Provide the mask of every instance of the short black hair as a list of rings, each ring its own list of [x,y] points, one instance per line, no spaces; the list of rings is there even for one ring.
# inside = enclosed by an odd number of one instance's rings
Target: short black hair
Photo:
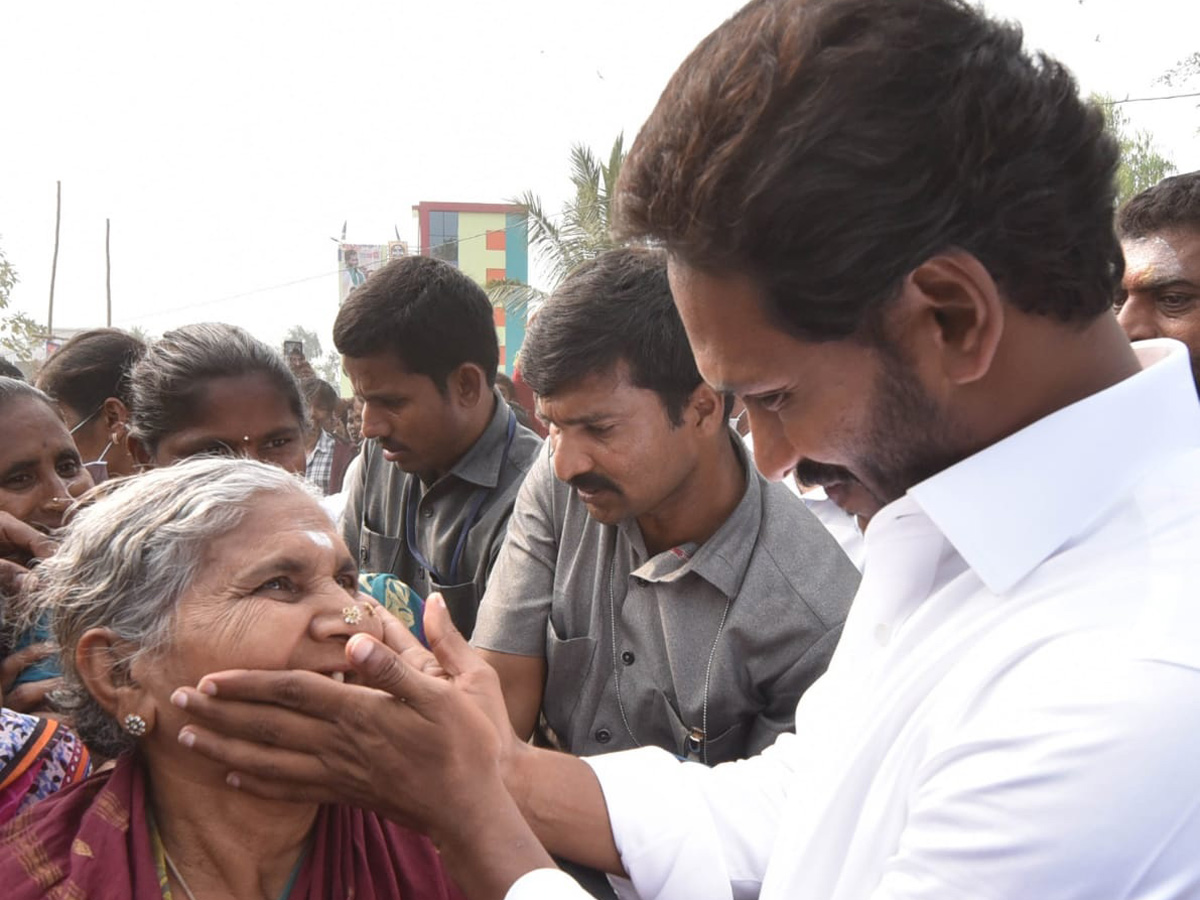
[[[493,386],[500,356],[492,306],[482,288],[452,265],[430,257],[416,256],[396,259],[379,268],[348,296],[337,314],[333,334],[335,346],[341,355],[358,358],[391,352],[408,371],[429,377],[444,394],[450,373],[465,363],[477,364],[484,372],[489,386]]]
[[[1200,229],[1200,170],[1167,178],[1131,198],[1119,211],[1117,221],[1118,232],[1122,238],[1138,239],[1162,231],[1177,228]]]
[[[656,250],[627,248],[609,251],[580,266],[555,289],[529,327],[521,352],[521,372],[526,383],[540,396],[549,397],[591,375],[609,372],[621,362],[627,363],[633,385],[657,392],[673,425],[680,425],[687,402],[702,380],[669,287],[666,254]]]
[[[91,415],[110,397],[117,398],[127,407],[132,407],[130,373],[134,365],[146,352],[146,342],[120,329],[103,328],[85,331],[71,337],[43,366],[37,377],[37,385],[57,401],[69,407],[81,418]]]
[[[0,376],[12,378],[23,381],[25,380],[24,375],[16,365],[6,359],[0,357]]]
[[[153,455],[163,438],[186,427],[194,414],[209,380],[260,374],[268,378],[280,392],[303,429],[307,427],[308,419],[298,382],[280,353],[237,326],[220,323],[201,323],[182,327],[166,333],[150,347],[130,373],[132,399],[130,433]]]
[[[964,0],[754,0],[700,43],[671,79],[622,166],[617,192],[616,236],[659,242],[684,264],[705,272],[747,276],[763,291],[766,312],[783,328],[802,339],[879,338],[883,308],[896,297],[906,275],[938,253],[956,249],[973,254],[986,267],[1008,302],[1022,311],[1082,326],[1107,313],[1124,264],[1112,225],[1118,150],[1098,106],[1084,102],[1068,69],[1047,55],[1026,52],[1020,26],[991,19]]]

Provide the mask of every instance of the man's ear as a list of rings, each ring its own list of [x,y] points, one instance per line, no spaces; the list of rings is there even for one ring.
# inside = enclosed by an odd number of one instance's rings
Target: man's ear
[[[906,335],[905,343],[916,340],[923,345],[918,348],[910,347],[909,359],[936,360],[941,378],[954,385],[963,385],[981,380],[990,370],[1003,332],[1005,309],[1000,290],[983,264],[971,254],[961,251],[950,251],[930,258],[909,274],[902,290]]]
[[[75,650],[75,665],[84,686],[102,707],[119,721],[132,714],[140,715],[149,727],[153,728],[155,708],[153,701],[132,675],[129,659],[132,649],[128,642],[123,641],[110,628],[89,629],[80,639]]]
[[[467,362],[460,365],[449,374],[447,382],[451,398],[460,405],[466,407],[475,407],[485,395],[490,395],[491,391],[486,375],[481,367],[474,363]]]
[[[723,430],[728,427],[728,420],[725,414],[726,403],[724,395],[716,391],[706,383],[701,382],[693,392],[688,402],[688,407],[695,419],[696,427],[707,433],[711,433]]]

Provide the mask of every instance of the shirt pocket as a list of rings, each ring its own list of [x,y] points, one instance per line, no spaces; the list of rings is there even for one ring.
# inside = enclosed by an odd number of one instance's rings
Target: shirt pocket
[[[572,726],[582,727],[586,731],[589,723],[581,721],[580,711],[584,688],[591,674],[597,642],[595,638],[588,635],[565,639],[559,636],[552,620],[547,618],[546,658],[547,670],[542,711],[546,726],[561,740],[573,744]]]
[[[469,640],[473,631],[481,598],[475,582],[468,582],[445,586],[431,580],[430,593],[437,592],[441,594],[456,628]]]
[[[400,556],[401,538],[383,535],[362,524],[360,528],[359,543],[359,570],[364,572],[397,574],[396,569]]]

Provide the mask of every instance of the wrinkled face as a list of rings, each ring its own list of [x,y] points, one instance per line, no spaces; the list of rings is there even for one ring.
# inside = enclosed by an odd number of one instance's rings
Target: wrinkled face
[[[394,354],[385,353],[366,357],[343,357],[343,364],[357,397],[362,400],[362,437],[378,441],[385,458],[405,471],[425,477],[433,473],[443,473],[453,466],[461,452],[461,435],[464,428],[464,417],[449,397],[444,395],[429,376],[409,372]]]
[[[287,397],[266,374],[257,374],[211,379],[199,389],[190,420],[182,428],[163,437],[158,445],[153,460],[156,465],[169,465],[189,457],[202,454],[236,454],[279,466],[292,473],[303,474],[306,467],[306,454],[302,437],[302,426]]]
[[[63,421],[52,407],[35,396],[10,400],[0,409],[4,438],[0,443],[0,510],[44,531],[60,527],[70,502],[92,486],[92,480],[82,465],[80,455]]]
[[[1119,320],[1132,341],[1163,337],[1178,339],[1189,347],[1195,379],[1200,390],[1200,230],[1182,228],[1164,231],[1149,237],[1122,242],[1126,265],[1122,284],[1123,296],[1117,305]]]
[[[382,636],[381,613],[374,601],[357,593],[357,567],[327,515],[311,497],[290,491],[284,494],[259,493],[248,504],[249,511],[239,526],[207,545],[196,579],[179,599],[169,647],[162,653],[135,660],[131,676],[153,700],[156,722],[146,741],[153,760],[169,759],[171,767],[209,772],[223,784],[224,771],[210,763],[203,763],[179,747],[176,737],[188,716],[169,702],[170,694],[180,686],[193,686],[206,674],[233,668],[313,670],[341,679],[349,669],[343,647],[351,635],[361,632]],[[345,610],[358,607],[358,624],[347,624]]]
[[[555,475],[574,488],[592,517],[606,525],[656,512],[678,496],[696,465],[699,450],[694,429],[673,426],[658,393],[631,385],[624,362],[611,371],[593,375],[570,387],[538,398],[538,415],[548,424]]]
[[[669,269],[672,290],[703,378],[717,390],[735,393],[744,402],[750,419],[757,467],[768,478],[778,481],[794,470],[802,483],[835,486],[855,478],[884,504],[904,494],[907,488],[954,462],[961,444],[910,366],[903,361],[899,348],[872,347],[852,340],[802,341],[788,334],[766,316],[757,286],[748,277],[705,274],[672,260]]]

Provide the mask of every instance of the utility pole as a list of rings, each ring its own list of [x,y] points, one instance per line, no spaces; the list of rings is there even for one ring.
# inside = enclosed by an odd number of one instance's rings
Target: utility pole
[[[110,231],[110,219],[106,217],[106,238],[105,249],[106,271],[106,284],[107,312],[106,323],[107,327],[112,327],[112,308],[111,285]]]
[[[59,251],[59,242],[61,215],[61,181],[57,181],[57,190],[55,235],[50,288],[48,322],[48,338],[53,338],[53,320],[54,294],[58,255]]]

